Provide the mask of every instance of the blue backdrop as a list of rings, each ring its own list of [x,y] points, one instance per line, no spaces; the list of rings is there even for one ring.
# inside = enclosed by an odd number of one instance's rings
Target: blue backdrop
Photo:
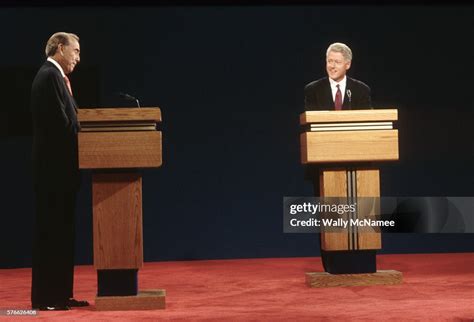
[[[163,117],[163,168],[144,171],[144,248],[146,261],[262,257],[314,256],[320,254],[316,236],[305,234],[284,234],[282,223],[282,196],[311,196],[313,186],[304,180],[299,158],[299,137],[298,116],[303,110],[303,88],[306,83],[325,75],[325,51],[330,42],[341,41],[350,45],[355,55],[349,75],[370,84],[375,108],[399,108],[400,162],[382,165],[382,194],[386,196],[472,196],[474,191],[472,129],[474,117],[472,91],[473,53],[472,6],[393,6],[367,6],[201,7],[136,7],[0,8],[0,32],[4,47],[0,53],[0,66],[2,86],[0,164],[3,174],[1,189],[0,267],[30,266],[34,206],[30,167],[31,133],[28,110],[29,90],[32,78],[44,59],[44,45],[49,36],[56,31],[75,32],[81,37],[81,63],[70,78],[80,107],[129,105],[116,96],[117,91],[139,96],[142,106],[160,106]],[[454,234],[385,234],[382,252],[449,252],[474,251],[472,235]],[[77,222],[77,263],[92,263],[90,172],[85,172],[79,198]]]

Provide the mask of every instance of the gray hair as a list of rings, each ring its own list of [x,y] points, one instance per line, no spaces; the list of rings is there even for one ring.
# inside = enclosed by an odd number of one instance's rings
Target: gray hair
[[[56,52],[59,45],[59,44],[68,45],[72,39],[79,41],[79,37],[76,34],[64,32],[57,32],[52,35],[47,42],[46,46],[45,51],[46,56],[49,57],[54,56]]]
[[[326,54],[326,57],[331,51],[333,52],[337,52],[341,53],[346,61],[351,61],[352,59],[352,52],[351,50],[346,44],[337,42],[332,44],[328,47]]]

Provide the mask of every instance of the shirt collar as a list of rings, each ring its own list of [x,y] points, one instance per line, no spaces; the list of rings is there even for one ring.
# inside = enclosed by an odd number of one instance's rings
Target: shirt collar
[[[53,57],[48,57],[47,60],[48,61],[52,63],[58,68],[61,73],[63,78],[66,76],[62,68],[59,63],[52,58]]]
[[[335,88],[339,83],[340,87],[341,88],[345,88],[347,80],[347,78],[345,75],[344,78],[339,82],[334,81],[333,79],[329,78],[330,85]]]

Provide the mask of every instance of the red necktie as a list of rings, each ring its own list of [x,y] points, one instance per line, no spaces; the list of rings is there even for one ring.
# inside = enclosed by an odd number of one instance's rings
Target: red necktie
[[[337,91],[335,97],[335,110],[341,110],[342,108],[342,96],[341,91],[338,83],[337,87]]]
[[[69,80],[67,76],[64,76],[64,79],[70,94],[71,94],[72,97],[73,95],[71,85]]]

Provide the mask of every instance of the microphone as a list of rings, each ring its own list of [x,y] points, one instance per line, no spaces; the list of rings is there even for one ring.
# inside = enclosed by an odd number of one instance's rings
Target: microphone
[[[348,98],[349,102],[351,102],[351,91],[352,90],[348,89],[346,90],[346,94]]]
[[[138,108],[141,108],[139,101],[137,98],[126,93],[119,92],[119,96],[124,99],[131,101],[135,101],[137,104]]]

